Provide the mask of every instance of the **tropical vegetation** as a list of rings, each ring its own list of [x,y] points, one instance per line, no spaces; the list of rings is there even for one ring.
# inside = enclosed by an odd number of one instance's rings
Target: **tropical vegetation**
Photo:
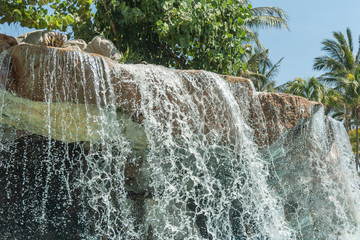
[[[285,93],[290,93],[294,95],[301,96],[308,99],[312,101],[323,102],[324,99],[325,101],[325,96],[327,92],[327,90],[325,86],[319,82],[317,78],[313,77],[309,78],[311,79],[305,80],[301,78],[297,78],[292,81],[286,83],[278,88],[282,88]]]
[[[243,28],[246,34],[252,41],[256,43],[257,47],[263,51],[266,50],[265,49],[258,37],[256,30],[260,29],[269,28],[277,28],[281,29],[282,28],[289,29],[288,22],[288,17],[287,13],[283,10],[279,8],[275,7],[256,7],[250,9],[251,17],[245,19],[245,24]],[[241,0],[242,4],[251,4],[250,0]]]
[[[0,24],[9,23],[7,24],[18,23],[23,27],[42,29],[46,28],[49,29],[58,29],[63,31],[67,30],[68,26],[75,26],[84,24],[91,16],[91,11],[90,6],[93,0],[41,0],[37,1],[31,0],[8,0],[4,1],[0,1]]]
[[[357,171],[359,167],[359,129],[360,107],[360,48],[355,52],[351,30],[348,28],[346,31],[346,35],[340,32],[333,32],[333,39],[325,39],[322,43],[322,50],[326,52],[326,55],[315,58],[314,67],[315,70],[322,70],[326,72],[319,77],[331,86],[337,92],[340,97],[339,99],[344,108],[341,115],[346,125],[354,124],[356,136],[356,154],[355,158],[356,166]]]
[[[254,48],[251,44],[245,48],[245,53],[243,56],[243,61],[247,67],[246,69],[241,68],[237,75],[248,78],[253,82],[254,86],[257,91],[266,92],[270,92],[275,91],[275,83],[276,85],[275,78],[279,71],[280,65],[283,58],[279,59],[274,65],[268,55],[269,50],[263,50],[259,48]]]
[[[243,65],[241,57],[244,52],[243,45],[249,40],[243,28],[246,20],[251,17],[250,9],[253,7],[249,4],[245,5],[241,2],[232,0],[194,1],[170,0],[159,1],[151,0],[147,1],[129,0],[122,1],[117,0],[94,1],[97,9],[93,22],[79,29],[75,29],[75,36],[85,37],[83,33],[92,29],[94,34],[100,34],[113,41],[116,46],[123,51],[127,49],[136,53],[144,61],[182,69],[204,69],[224,74],[234,75]]]

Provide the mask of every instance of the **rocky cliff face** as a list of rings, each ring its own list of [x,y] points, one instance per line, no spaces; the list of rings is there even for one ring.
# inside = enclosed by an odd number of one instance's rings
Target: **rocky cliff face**
[[[359,195],[355,172],[351,170],[352,154],[345,130],[341,124],[325,116],[321,105],[296,96],[274,93],[256,93],[249,79],[217,75],[203,71],[179,71],[151,65],[122,65],[99,55],[29,44],[13,45],[13,39],[2,36],[0,40],[1,59],[0,94],[2,132],[0,148],[0,188],[7,193],[0,198],[0,208],[4,217],[0,225],[0,233],[4,236],[42,237],[46,239],[77,239],[81,237],[99,239],[313,239],[356,239],[359,228]]]

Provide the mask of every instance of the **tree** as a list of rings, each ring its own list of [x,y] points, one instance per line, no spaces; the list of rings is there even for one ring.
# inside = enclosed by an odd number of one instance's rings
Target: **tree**
[[[354,155],[356,155],[356,130],[355,129],[348,132],[349,138],[352,148]]]
[[[245,6],[238,1],[232,0],[214,0],[210,1],[202,0],[197,1],[169,0],[156,1],[152,0],[143,1],[137,0],[105,0],[95,2],[97,10],[94,21],[93,26],[84,26],[88,28],[75,29],[75,36],[84,37],[84,33],[92,27],[96,34],[100,34],[113,41],[122,52],[130,48],[145,61],[166,66],[187,69],[204,69],[224,74],[234,75],[242,65],[241,56],[244,52],[242,45],[247,37],[245,32],[242,28],[246,19],[251,16],[250,11],[251,5]]]
[[[251,17],[245,19],[245,25],[242,27],[248,37],[255,42],[258,47],[264,51],[265,49],[259,40],[258,35],[254,30],[265,28],[284,28],[289,29],[288,22],[288,17],[287,13],[283,10],[279,8],[275,7],[258,7],[250,9]],[[251,4],[251,1],[247,0],[242,0],[243,5]]]
[[[348,27],[346,33],[346,37],[340,32],[333,32],[334,41],[327,39],[322,42],[323,48],[327,55],[315,58],[314,69],[317,70],[323,70],[326,72],[320,77],[325,81],[330,83],[339,93],[342,97],[344,102],[345,116],[351,114],[354,118],[356,133],[356,154],[355,161],[357,171],[359,166],[359,133],[360,101],[360,66],[359,64],[360,48],[355,55],[351,31]]]
[[[301,78],[297,78],[292,81],[285,84],[281,87],[283,88],[285,93],[290,93],[294,95],[301,96],[308,99],[312,101],[321,102],[325,99],[325,96],[327,92],[326,87],[319,82],[319,81],[314,77],[309,78],[311,79],[305,80]]]
[[[16,23],[20,23],[21,27],[26,27],[38,29],[42,29],[46,28],[50,30],[55,29],[66,31],[68,26],[73,25],[80,25],[87,21],[91,17],[90,12],[90,6],[93,0],[42,0],[38,1],[30,0],[8,0],[4,1],[0,1],[0,24],[9,23],[7,24]],[[51,7],[52,11],[47,10]]]
[[[345,79],[348,74],[353,75],[359,64],[360,48],[355,56],[354,49],[351,31],[348,27],[346,31],[347,36],[347,40],[341,32],[333,32],[333,37],[336,39],[334,40],[327,39],[322,42],[322,50],[328,54],[323,56],[315,58],[315,61],[313,66],[314,70],[322,70],[326,72],[320,76],[322,80],[333,84],[337,82],[339,78]]]
[[[256,48],[255,49],[250,45],[245,48],[245,53],[243,56],[243,60],[247,67],[246,70],[241,69],[238,75],[248,78],[252,81],[256,90],[263,92],[267,91],[268,92],[275,91],[275,83],[274,79],[278,72],[282,58],[274,64],[271,61],[268,56],[268,50],[263,51],[262,49]]]

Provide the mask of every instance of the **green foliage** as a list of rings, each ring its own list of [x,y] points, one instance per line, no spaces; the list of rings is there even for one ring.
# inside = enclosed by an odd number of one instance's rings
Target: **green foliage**
[[[309,78],[311,79],[306,80],[299,78],[297,78],[292,81],[287,83],[283,86],[284,90],[285,93],[289,93],[306,98],[312,101],[321,102],[322,102],[324,98],[327,93],[327,87],[320,83],[317,78],[313,77]]]
[[[242,45],[246,39],[246,34],[242,28],[245,20],[250,17],[249,5],[244,6],[240,1],[228,0],[198,0],[194,1],[172,0],[127,0],[123,1],[117,0],[106,0],[104,1],[95,1],[97,10],[92,28],[98,33],[113,41],[118,48],[123,51],[128,48],[133,49],[135,55],[141,56],[142,60],[152,63],[165,65],[169,67],[188,69],[204,69],[224,74],[235,74],[242,65],[241,56],[244,52]],[[75,37],[84,37],[85,29],[76,29]],[[85,24],[87,31],[90,26]]]
[[[349,27],[346,31],[346,35],[340,32],[333,32],[334,39],[325,39],[322,43],[322,50],[326,52],[326,55],[315,58],[314,69],[326,71],[320,78],[331,85],[337,94],[338,103],[341,103],[342,110],[337,112],[337,117],[339,117],[343,120],[345,125],[349,130],[352,124],[356,125],[357,123],[351,120],[356,118],[356,111],[359,115],[360,101],[359,97],[360,95],[360,49],[354,54],[354,47],[352,39],[352,35]],[[337,107],[338,111],[339,107]]]
[[[0,24],[9,23],[19,23],[23,27],[42,29],[46,28],[50,30],[55,29],[66,31],[68,26],[75,25],[79,26],[89,19],[90,19],[90,5],[93,0],[41,0],[37,1],[31,0],[7,0],[5,1],[0,1]]]
[[[260,41],[258,37],[258,33],[254,31],[255,29],[270,28],[284,28],[289,29],[288,22],[288,17],[287,13],[283,10],[279,8],[273,7],[256,7],[250,9],[251,14],[250,18],[245,19],[245,24],[242,29],[246,32],[246,36],[252,41],[256,43],[257,47],[264,51],[265,49]],[[243,4],[247,4],[251,2],[250,0],[242,0]]]
[[[356,154],[356,131],[355,129],[350,131],[349,130],[348,134],[352,148],[354,155]]]
[[[335,85],[348,77],[349,74],[355,76],[355,70],[359,67],[360,59],[360,48],[355,55],[353,46],[352,35],[349,27],[346,31],[346,37],[340,32],[333,32],[334,39],[325,39],[322,43],[322,50],[326,52],[326,55],[315,58],[315,62],[313,66],[314,70],[322,70],[326,72],[320,78]]]
[[[130,47],[127,47],[126,51],[122,52],[122,56],[120,60],[120,63],[125,63],[134,64],[138,63],[142,61],[142,57],[137,54],[135,50],[134,52]]]
[[[319,70],[323,70],[326,72],[320,77],[325,81],[330,83],[341,98],[341,102],[343,106],[343,111],[339,112],[339,116],[343,117],[344,124],[348,129],[355,125],[356,133],[358,136],[358,129],[360,125],[360,48],[355,55],[351,31],[348,27],[346,31],[346,35],[340,32],[333,32],[334,39],[327,39],[322,42],[323,47],[322,49],[328,54],[315,58],[314,69]],[[358,137],[356,137],[356,155],[355,159],[356,163],[356,169],[359,170],[359,152],[360,146]]]
[[[257,91],[266,92],[270,92],[275,91],[275,81],[274,79],[277,75],[281,62],[284,59],[282,58],[274,64],[271,61],[268,56],[268,50],[263,50],[260,48],[254,48],[250,45],[245,48],[245,53],[243,56],[243,61],[247,67],[241,69],[238,73],[240,76],[248,78],[253,82],[254,86]]]

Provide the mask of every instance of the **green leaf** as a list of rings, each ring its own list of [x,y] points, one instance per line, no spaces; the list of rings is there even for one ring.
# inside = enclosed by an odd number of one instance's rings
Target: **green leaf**
[[[75,21],[74,16],[72,14],[68,14],[64,19],[67,25],[70,25],[74,23]]]
[[[39,28],[42,29],[47,27],[47,23],[44,19],[40,19],[39,22]]]
[[[248,68],[246,64],[247,63],[242,63],[242,67],[245,71],[249,69]]]

